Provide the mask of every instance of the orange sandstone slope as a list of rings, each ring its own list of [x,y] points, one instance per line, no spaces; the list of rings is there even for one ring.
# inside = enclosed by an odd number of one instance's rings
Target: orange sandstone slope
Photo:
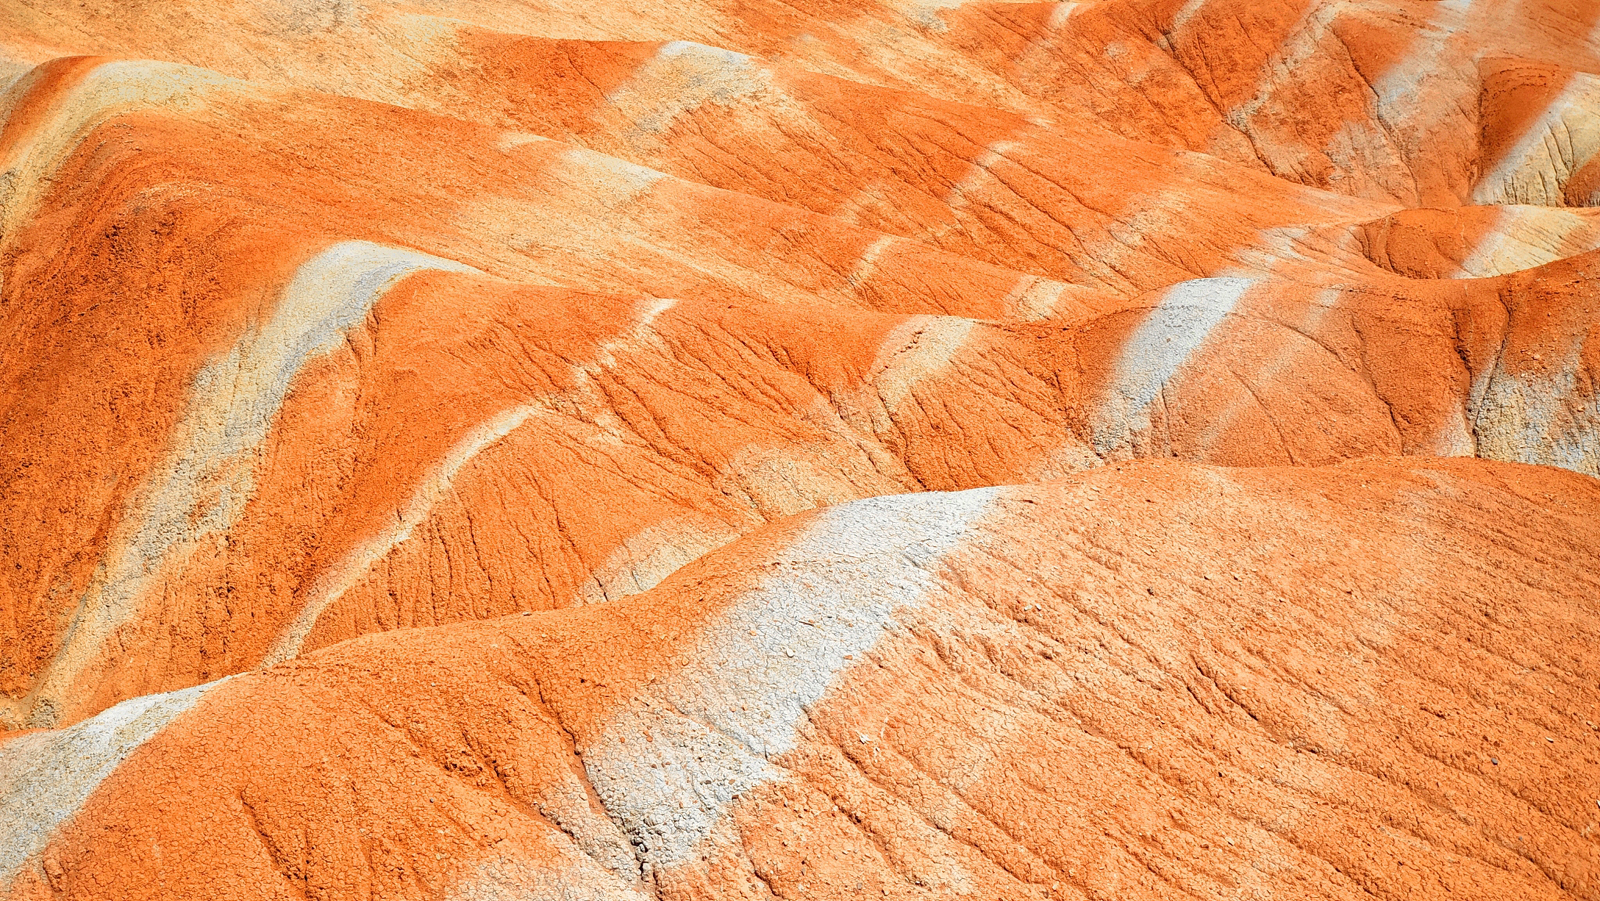
[[[1600,883],[1594,790],[1600,767],[1596,735],[1600,482],[1561,470],[1474,461],[1413,459],[1313,468],[1228,469],[1177,463],[1128,463],[1041,485],[865,499],[786,520],[703,557],[643,595],[592,606],[364,637],[262,672],[130,701],[63,731],[27,733],[0,746],[0,769],[10,780],[1,828],[12,897],[866,898],[1307,897],[1594,897]]]
[[[1600,9],[1569,0],[1093,0],[1084,3],[812,2],[50,2],[0,0],[0,723],[0,884],[12,896],[912,897],[1597,896],[1594,535],[1600,505]]]

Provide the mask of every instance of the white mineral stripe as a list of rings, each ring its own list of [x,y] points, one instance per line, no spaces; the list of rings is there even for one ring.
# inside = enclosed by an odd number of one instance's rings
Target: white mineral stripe
[[[1473,198],[1476,203],[1527,203],[1560,206],[1565,182],[1600,151],[1600,126],[1593,121],[1600,112],[1600,78],[1578,74],[1572,78],[1558,95],[1541,113],[1517,142],[1474,187]]]
[[[1097,452],[1106,455],[1128,444],[1133,432],[1148,422],[1150,405],[1219,324],[1232,312],[1242,297],[1257,283],[1253,278],[1227,277],[1188,281],[1172,286],[1124,345],[1109,382],[1096,407],[1092,427],[1092,439]]]
[[[522,425],[536,410],[531,406],[520,406],[501,413],[474,429],[450,450],[398,513],[394,524],[361,544],[315,582],[297,617],[283,632],[260,666],[272,666],[295,657],[318,620],[329,606],[363,578],[374,564],[386,557],[393,549],[410,538],[416,528],[426,520],[440,500],[448,493],[454,480],[468,462]]]
[[[193,110],[202,106],[215,91],[237,82],[212,72],[188,66],[148,61],[112,61],[97,66],[55,102],[48,119],[34,139],[5,149],[0,162],[0,234],[10,235],[31,214],[60,165],[90,131],[118,115],[147,109]],[[7,118],[22,97],[7,96],[5,103]],[[27,90],[33,81],[25,78],[12,85],[15,91]]]
[[[59,828],[80,810],[91,794],[124,760],[174,718],[194,705],[200,697],[225,679],[179,691],[130,699],[67,729],[26,734],[0,745],[0,890],[4,890],[30,860],[40,853]]]
[[[246,332],[225,355],[205,365],[196,379],[192,399],[175,438],[173,450],[121,524],[43,680],[32,705],[46,714],[38,725],[53,725],[52,711],[114,630],[137,614],[138,601],[169,559],[192,547],[203,536],[221,533],[236,523],[253,491],[253,466],[293,380],[307,362],[340,346],[348,330],[363,321],[375,302],[401,278],[423,269],[474,272],[463,265],[407,250],[354,241],[336,244],[299,268],[267,322]]]
[[[654,867],[689,861],[736,797],[759,785],[784,778],[787,773],[771,760],[795,748],[799,725],[827,693],[839,674],[894,632],[897,614],[922,604],[938,586],[941,561],[991,508],[1001,489],[982,489],[957,493],[928,493],[876,498],[829,508],[771,565],[756,588],[738,598],[686,656],[692,661],[666,680],[652,685],[628,711],[613,719],[596,742],[584,749],[583,760],[598,794]]]

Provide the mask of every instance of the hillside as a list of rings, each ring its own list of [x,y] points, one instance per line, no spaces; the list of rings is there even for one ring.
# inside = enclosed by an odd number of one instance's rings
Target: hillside
[[[0,0],[0,898],[1600,898],[1600,6],[1585,0],[1090,0],[1078,3],[795,0],[417,0]]]

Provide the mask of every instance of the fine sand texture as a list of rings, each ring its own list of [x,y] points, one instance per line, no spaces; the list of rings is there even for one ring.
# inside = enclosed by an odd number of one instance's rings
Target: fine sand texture
[[[585,899],[1365,899],[1600,899],[1600,3],[1593,0],[88,0],[0,0],[0,900],[63,899]]]

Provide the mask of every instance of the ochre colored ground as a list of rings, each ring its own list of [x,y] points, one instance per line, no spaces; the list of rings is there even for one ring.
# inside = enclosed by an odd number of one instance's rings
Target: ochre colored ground
[[[1600,898],[1600,13],[1586,0],[1088,0],[1081,2],[618,0],[240,0],[0,1],[0,897],[31,898]]]

